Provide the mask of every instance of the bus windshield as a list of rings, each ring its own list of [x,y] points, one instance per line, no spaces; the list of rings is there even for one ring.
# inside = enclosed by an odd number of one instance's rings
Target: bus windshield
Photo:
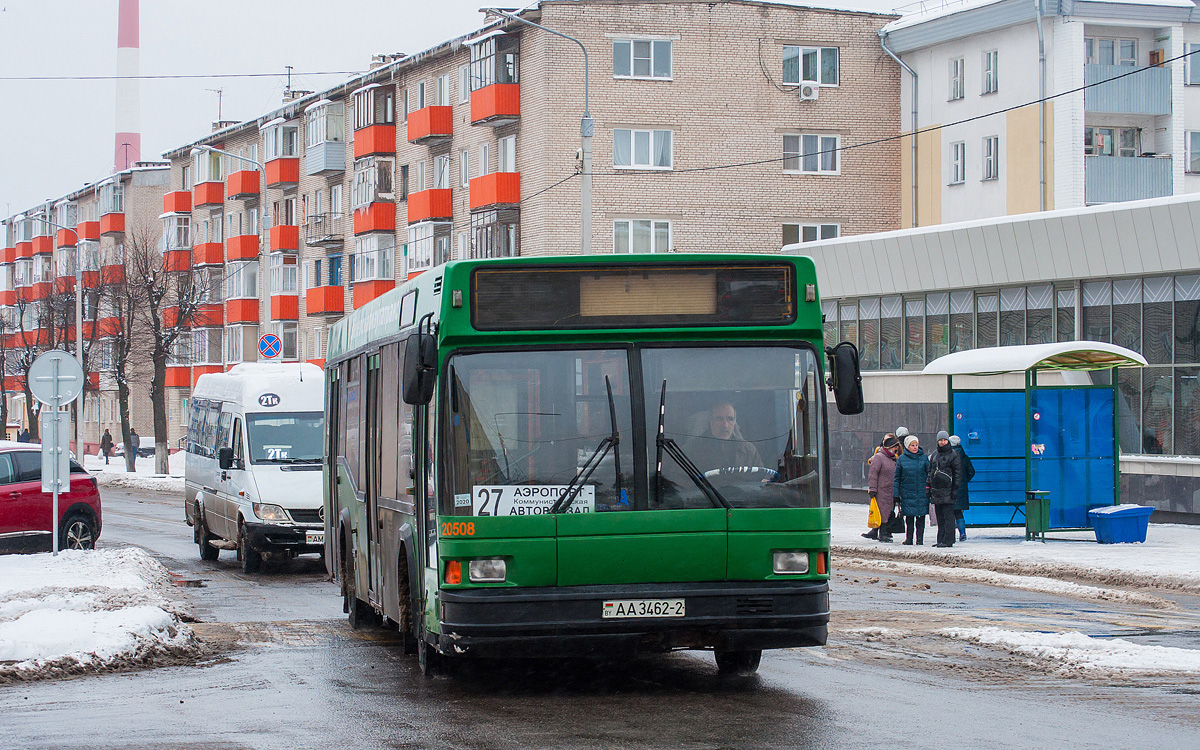
[[[284,412],[280,413],[251,413],[246,415],[251,463],[258,464],[320,463],[323,455],[323,414],[319,412]]]

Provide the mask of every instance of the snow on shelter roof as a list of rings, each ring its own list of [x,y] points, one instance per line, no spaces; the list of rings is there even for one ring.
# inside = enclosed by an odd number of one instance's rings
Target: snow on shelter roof
[[[1074,341],[1047,344],[989,347],[954,353],[940,357],[929,363],[922,372],[926,374],[945,375],[988,375],[1026,371],[1032,368],[1064,370],[1096,370],[1122,366],[1143,366],[1148,363],[1139,353],[1117,345],[1093,341]]]

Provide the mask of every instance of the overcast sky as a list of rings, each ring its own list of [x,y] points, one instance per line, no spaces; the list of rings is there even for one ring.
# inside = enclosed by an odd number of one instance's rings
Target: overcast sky
[[[366,70],[371,53],[417,52],[482,26],[481,0],[207,0],[141,0],[141,75],[181,75],[245,73],[280,73],[278,77],[218,79],[143,80],[141,84],[142,159],[159,159],[162,152],[204,136],[218,116],[218,94],[208,89],[222,89],[221,116],[227,120],[251,120],[280,105],[287,64],[298,73]],[[55,199],[112,173],[116,90],[114,81],[1,81],[0,96],[5,111],[0,120],[0,208],[3,219],[48,199]],[[117,0],[0,0],[0,77],[110,75],[116,70]],[[343,81],[347,75],[295,75],[293,88],[319,91]],[[887,11],[907,0],[831,0],[830,6]]]

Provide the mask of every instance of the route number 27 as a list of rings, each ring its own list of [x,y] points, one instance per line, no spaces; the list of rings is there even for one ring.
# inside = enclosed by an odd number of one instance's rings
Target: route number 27
[[[504,491],[503,488],[495,488],[491,489],[481,488],[477,490],[478,509],[475,515],[482,516],[495,516],[500,515],[499,510],[499,505]]]

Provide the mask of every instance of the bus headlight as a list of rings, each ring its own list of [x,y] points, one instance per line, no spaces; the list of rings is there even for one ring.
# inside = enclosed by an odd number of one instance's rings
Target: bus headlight
[[[260,519],[266,521],[286,521],[290,520],[285,511],[281,506],[273,504],[253,503],[252,507],[255,515]]]
[[[486,582],[492,583],[497,582],[504,582],[506,578],[506,561],[502,559],[478,559],[469,561],[468,568],[468,576],[470,581],[475,583]]]
[[[774,551],[773,556],[773,570],[775,574],[807,574],[809,570],[809,554],[804,551]]]

